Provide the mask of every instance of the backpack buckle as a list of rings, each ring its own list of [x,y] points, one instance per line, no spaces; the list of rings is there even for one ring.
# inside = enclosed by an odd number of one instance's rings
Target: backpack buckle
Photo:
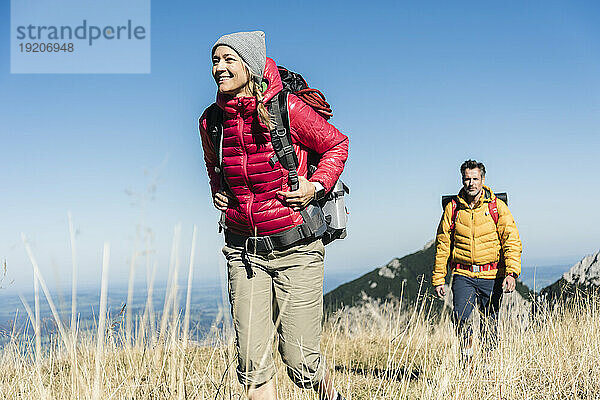
[[[271,239],[269,236],[265,236],[264,239],[263,243],[264,243],[266,250],[267,253],[272,253],[275,248]]]
[[[275,130],[277,136],[281,137],[285,137],[287,132],[287,130],[285,128],[281,127],[277,127]]]
[[[249,237],[247,238],[244,246],[246,251],[248,254],[259,253],[269,253],[273,252],[275,248],[273,242],[269,236],[262,237]]]
[[[313,233],[307,223],[305,222],[297,227],[298,231],[303,239],[309,238],[309,237],[313,236]]]

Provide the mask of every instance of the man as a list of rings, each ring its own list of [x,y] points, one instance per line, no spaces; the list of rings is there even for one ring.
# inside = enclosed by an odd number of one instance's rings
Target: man
[[[463,187],[457,196],[446,205],[437,231],[435,264],[432,279],[437,295],[442,299],[446,293],[444,283],[448,265],[452,268],[453,320],[460,338],[463,356],[469,360],[472,354],[471,339],[471,330],[466,323],[477,301],[484,317],[482,327],[484,339],[488,348],[495,346],[497,327],[497,319],[502,293],[514,291],[521,268],[521,242],[515,222],[505,202],[495,196],[489,187],[485,186],[485,165],[474,160],[467,160],[460,166]]]

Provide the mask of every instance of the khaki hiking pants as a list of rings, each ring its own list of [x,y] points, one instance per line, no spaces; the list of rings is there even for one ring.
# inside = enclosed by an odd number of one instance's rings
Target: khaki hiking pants
[[[225,245],[223,252],[227,260],[229,292],[232,313],[236,334],[236,341],[238,356],[237,372],[239,381],[245,386],[262,384],[270,380],[275,374],[272,350],[275,336],[279,338],[279,351],[286,366],[288,374],[295,384],[304,388],[312,387],[323,379],[325,368],[325,361],[320,352],[321,324],[323,313],[323,295],[324,249],[321,239],[305,244],[300,244],[284,250],[277,250],[268,254],[244,255],[244,248]]]

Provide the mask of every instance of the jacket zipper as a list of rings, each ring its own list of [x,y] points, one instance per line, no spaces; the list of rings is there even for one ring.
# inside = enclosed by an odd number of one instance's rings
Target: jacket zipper
[[[238,116],[239,124],[240,139],[242,146],[242,162],[243,176],[250,193],[250,199],[247,204],[247,209],[246,211],[250,225],[251,230],[250,234],[254,236],[254,223],[252,219],[252,215],[251,211],[254,198],[254,194],[251,187],[248,177],[247,170],[247,157],[244,138],[244,121],[241,112]]]
[[[475,236],[474,227],[474,214],[473,209],[470,209],[471,217],[471,230],[472,234],[471,243],[471,265],[475,264],[474,263],[475,243],[475,239],[474,241]]]

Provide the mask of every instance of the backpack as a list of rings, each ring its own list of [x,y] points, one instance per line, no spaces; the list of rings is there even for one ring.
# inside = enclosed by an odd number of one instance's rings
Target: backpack
[[[271,141],[275,154],[269,162],[273,167],[278,160],[282,167],[288,171],[288,181],[291,190],[297,190],[299,186],[297,170],[299,163],[292,144],[287,103],[288,94],[294,94],[327,120],[333,115],[330,106],[326,101],[324,95],[316,89],[310,88],[304,78],[299,74],[278,65],[279,74],[284,88],[266,104],[270,114],[274,117],[275,127],[270,133]],[[338,179],[333,188],[324,198],[310,203],[301,213],[306,225],[309,229],[311,236],[322,237],[323,243],[328,244],[337,239],[344,239],[347,234],[346,230],[348,215],[344,199],[345,194],[349,194],[349,187]],[[218,164],[215,170],[220,176],[222,189],[227,187],[222,169],[223,112],[215,102],[207,110],[207,130],[217,154]],[[308,179],[315,172],[320,156],[315,152],[310,152],[308,159]],[[219,226],[224,229],[224,218],[223,214]]]
[[[458,203],[456,195],[443,195],[442,198],[442,206],[443,210],[450,201],[452,204],[452,212],[450,229],[451,233],[451,239],[450,254],[448,262],[449,263],[452,256],[454,244],[454,233],[455,229],[458,210]],[[488,203],[488,209],[491,217],[497,227],[499,216],[497,205],[497,199],[501,199],[503,201],[508,205],[508,197],[506,192],[501,192],[496,194],[495,192],[496,198]],[[501,250],[499,265],[504,265],[504,257]]]
[[[443,195],[442,198],[442,208],[445,209],[446,205],[450,202],[452,202],[452,214],[450,230],[452,231],[454,230],[457,216],[458,208],[457,195]],[[502,192],[498,193],[495,193],[496,197],[497,198],[488,203],[489,212],[493,219],[496,225],[497,225],[499,218],[496,199],[501,199],[503,201],[508,205],[508,198],[506,192]]]

